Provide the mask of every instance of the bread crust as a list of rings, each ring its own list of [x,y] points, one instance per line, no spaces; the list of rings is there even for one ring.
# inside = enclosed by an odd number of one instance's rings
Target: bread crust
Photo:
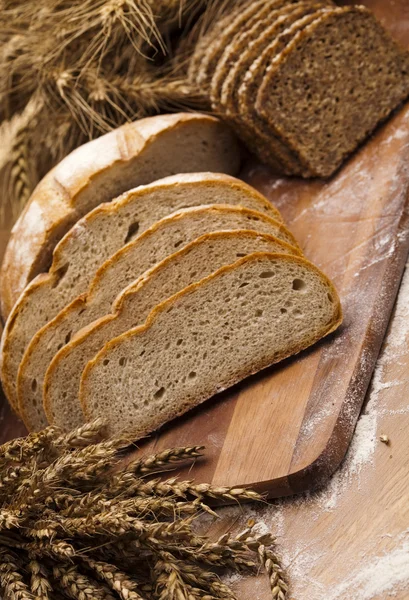
[[[337,329],[342,321],[342,310],[338,294],[333,284],[323,272],[304,258],[283,254],[263,252],[258,252],[247,256],[230,265],[221,268],[214,273],[187,287],[158,305],[152,310],[144,325],[139,326],[109,341],[92,360],[88,363],[83,372],[80,388],[80,402],[85,416],[88,420],[93,417],[87,403],[87,396],[86,392],[87,378],[94,365],[104,357],[111,349],[120,344],[124,339],[141,334],[150,329],[155,321],[157,315],[166,310],[179,299],[190,294],[199,287],[207,284],[225,273],[233,270],[243,264],[264,258],[277,259],[306,266],[316,272],[323,280],[329,288],[334,300],[334,305],[335,312],[333,322],[311,336],[307,344],[303,344],[292,350],[277,357],[272,361],[267,358],[259,363],[254,365],[249,372],[243,373],[225,383],[222,388],[216,390],[221,391],[236,384],[244,378],[249,376],[282,360],[301,351]],[[148,429],[141,428],[132,430],[131,434],[141,438],[163,424],[159,415],[154,425]],[[190,405],[190,409],[198,405],[210,397],[208,395],[196,399],[195,403]],[[175,412],[172,418],[179,416],[185,411]]]
[[[98,182],[103,192],[103,184],[108,181],[111,173],[117,176],[136,158],[146,149],[159,141],[164,132],[174,131],[176,136],[182,134],[184,126],[197,122],[207,123],[226,129],[216,118],[197,113],[178,113],[147,118],[123,126],[76,149],[49,172],[37,186],[23,212],[13,228],[0,272],[1,286],[0,295],[2,315],[4,319],[9,315],[12,307],[27,284],[39,273],[48,268],[53,248],[74,223],[91,208],[82,206],[86,197]],[[231,146],[232,156],[236,154],[235,165],[231,165],[231,174],[235,174],[239,167],[239,149],[232,133]],[[106,201],[125,191],[120,180],[115,184],[118,188]]]

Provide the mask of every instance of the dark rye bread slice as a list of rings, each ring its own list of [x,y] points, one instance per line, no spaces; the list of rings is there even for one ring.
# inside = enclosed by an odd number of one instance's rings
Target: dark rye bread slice
[[[323,6],[330,4],[327,0],[320,2],[309,1],[283,7],[271,13],[272,24],[266,28],[265,22],[261,21],[238,37],[230,47],[228,53],[224,53],[212,80],[211,93],[212,107],[221,114],[228,115],[236,127],[240,127],[241,119],[237,99],[237,90],[243,75],[250,67],[253,61],[275,37],[287,29],[293,23],[304,16],[314,12]],[[301,166],[295,154],[275,136],[269,136],[270,148],[281,165],[285,165],[292,171],[300,170]]]
[[[240,7],[231,13],[226,15],[217,26],[217,36],[211,39],[202,57],[197,70],[195,78],[196,83],[206,89],[208,88],[214,72],[227,44],[248,25],[249,20],[257,18],[261,18],[261,15],[265,15],[276,6],[279,6],[295,0],[257,0],[245,6]]]
[[[117,199],[94,209],[76,224],[65,236],[54,250],[53,261],[49,272],[38,276],[23,292],[10,315],[4,331],[2,344],[2,380],[7,397],[14,406],[16,398],[15,387],[19,363],[28,344],[38,330],[57,315],[59,311],[80,294],[86,291],[98,268],[114,253],[137,235],[165,216],[185,207],[216,203],[240,205],[264,212],[281,221],[279,211],[253,188],[236,179],[222,174],[204,173],[188,173],[169,177],[127,192]]]
[[[294,38],[284,51],[281,60],[271,62],[257,97],[256,109],[273,131],[295,150],[314,175],[326,177],[334,173],[344,160],[409,94],[409,53],[400,48],[368,9],[354,6],[334,10],[307,27]]]
[[[37,399],[38,415],[41,417],[42,378],[49,363],[60,348],[69,342],[74,333],[96,319],[110,313],[112,304],[120,291],[130,284],[148,269],[191,241],[208,232],[222,230],[248,229],[271,234],[297,248],[297,242],[283,224],[260,212],[240,207],[232,207],[225,205],[213,205],[184,209],[159,221],[108,259],[98,270],[89,287],[87,292],[76,298],[51,321],[37,332],[28,346],[18,372],[17,385],[29,368],[32,373],[39,373],[38,366],[42,365],[43,371],[38,378],[33,377],[30,401]],[[18,397],[20,411],[25,414],[28,397],[21,393]]]
[[[255,109],[255,99],[264,78],[266,69],[273,59],[279,60],[282,52],[298,32],[311,23],[318,19],[332,8],[322,8],[312,13],[304,16],[294,22],[286,29],[281,34],[277,35],[276,39],[264,49],[259,57],[254,60],[250,67],[242,76],[242,81],[238,83],[237,100],[239,113],[244,123],[244,127],[238,132],[250,148],[253,148],[266,163],[272,164],[275,157],[272,147],[271,140],[281,147],[286,147],[281,138],[272,132],[266,121],[259,116]],[[293,166],[287,166],[285,173],[291,175],[311,176],[310,172],[297,153],[288,148],[287,150],[293,158]],[[299,168],[295,168],[295,164],[299,164]]]
[[[126,288],[114,302],[111,314],[104,316],[77,333],[74,339],[55,355],[47,371],[44,381],[44,405],[47,417],[50,421],[70,429],[81,423],[84,418],[79,401],[79,391],[82,372],[88,363],[104,346],[107,341],[145,322],[150,312],[155,306],[191,284],[204,278],[223,266],[234,263],[239,258],[255,252],[263,251],[294,254],[296,251],[290,246],[267,234],[261,234],[254,231],[239,230],[209,233],[202,236],[156,265],[140,277],[137,281]],[[31,383],[29,379],[25,382],[26,394],[30,394]],[[26,400],[26,406],[30,407],[30,401]]]
[[[129,434],[136,440],[248,376],[301,351],[336,329],[343,320],[339,298],[331,282],[314,266],[304,259],[281,254],[255,253],[217,271],[208,277],[186,288],[156,307],[150,314],[146,323],[110,341],[87,366],[82,376],[80,398],[87,420],[101,415],[108,419],[110,434]]]

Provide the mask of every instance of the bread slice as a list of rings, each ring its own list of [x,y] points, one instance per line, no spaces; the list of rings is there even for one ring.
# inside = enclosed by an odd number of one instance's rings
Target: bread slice
[[[320,2],[301,2],[295,5],[288,5],[271,12],[269,18],[270,25],[266,27],[265,20],[260,21],[237,37],[226,50],[219,62],[211,83],[211,99],[213,109],[221,114],[228,115],[237,127],[237,120],[240,134],[243,115],[239,114],[236,93],[243,75],[250,67],[254,59],[258,57],[267,45],[296,21],[306,15],[313,13],[318,9],[331,3],[324,0]],[[293,172],[301,172],[302,168],[295,154],[276,136],[270,135],[268,140],[269,146],[269,153],[273,154],[280,168]]]
[[[205,171],[237,174],[240,164],[240,149],[234,134],[220,121],[212,117],[197,113],[180,113],[147,118],[123,126],[75,150],[48,173],[35,189],[23,213],[14,227],[7,248],[0,274],[1,285],[0,294],[3,318],[7,317],[22,291],[35,276],[49,268],[54,247],[77,220],[101,203],[109,201],[130,188],[177,173]]]
[[[284,51],[282,59],[270,65],[257,96],[256,109],[273,131],[283,139],[304,161],[312,174],[324,177],[332,175],[348,155],[356,149],[357,145],[409,95],[409,53],[401,49],[379,23],[371,11],[363,7],[352,6],[338,9],[329,12],[297,34]],[[302,73],[302,78],[293,76]]]
[[[227,230],[248,229],[273,235],[297,248],[297,243],[284,225],[259,212],[247,209],[220,205],[214,205],[182,210],[161,220],[120,250],[100,267],[87,293],[80,296],[63,309],[56,317],[36,334],[27,349],[17,379],[28,381],[32,391],[27,397],[27,384],[24,390],[19,386],[19,410],[24,415],[28,413],[27,403],[37,404],[39,418],[41,418],[42,378],[50,362],[59,349],[69,342],[73,334],[96,319],[109,314],[113,303],[119,292],[157,263],[203,234],[214,231]]]
[[[112,313],[95,321],[75,335],[74,339],[61,349],[53,358],[44,379],[44,407],[49,421],[65,428],[71,429],[82,423],[84,418],[79,401],[79,389],[82,372],[86,365],[109,340],[136,326],[144,323],[150,312],[156,305],[191,284],[202,279],[223,266],[233,263],[240,257],[259,251],[298,254],[296,250],[272,236],[248,230],[209,233],[202,236],[168,257],[141,276],[137,281],[126,288],[115,301],[112,308]],[[25,398],[26,415],[30,408],[30,391],[33,379],[21,376],[18,384],[22,386],[21,396]],[[37,428],[44,424],[38,421]]]
[[[81,219],[64,237],[54,251],[52,264],[49,273],[40,275],[26,288],[13,308],[5,328],[2,350],[2,380],[6,394],[11,404],[15,407],[16,395],[15,387],[19,363],[28,344],[37,331],[56,316],[60,310],[80,294],[86,291],[98,268],[113,254],[133,237],[149,228],[153,223],[183,207],[217,203],[245,206],[266,213],[279,220],[281,216],[268,200],[247,184],[226,175],[207,173],[173,175],[152,184],[129,191],[115,201],[100,206]]]
[[[247,71],[243,74],[241,83],[238,82],[237,101],[238,111],[241,121],[239,132],[240,136],[253,151],[265,162],[275,167],[277,147],[286,147],[281,138],[272,132],[267,122],[256,112],[254,102],[264,77],[267,66],[274,60],[279,60],[284,49],[297,33],[326,13],[331,8],[322,8],[298,19],[290,25],[269,44],[253,62]],[[311,174],[296,152],[287,147],[287,158],[292,158],[283,165],[283,172],[289,175],[311,176]]]
[[[204,88],[208,87],[214,72],[227,44],[246,27],[256,19],[267,17],[270,10],[276,7],[296,1],[297,0],[256,0],[247,5],[240,7],[231,13],[222,18],[217,27],[218,32],[216,37],[212,36],[202,57],[199,64],[195,79],[197,84]]]
[[[255,253],[217,271],[203,280],[184,289],[159,305],[151,312],[145,325],[133,329],[110,341],[85,368],[81,382],[80,397],[87,419],[103,415],[108,418],[110,434],[127,433],[136,440],[248,376],[306,348],[337,328],[342,318],[339,298],[332,284],[318,269],[302,258],[279,254]]]

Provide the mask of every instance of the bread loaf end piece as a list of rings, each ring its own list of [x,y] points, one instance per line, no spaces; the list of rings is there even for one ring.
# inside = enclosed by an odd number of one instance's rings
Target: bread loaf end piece
[[[304,259],[279,254],[255,253],[219,271],[170,298],[152,311],[145,325],[130,331],[109,342],[87,366],[82,377],[80,396],[86,416],[90,418],[100,415],[109,416],[111,433],[128,433],[136,439],[150,432],[246,377],[309,346],[338,327],[342,318],[339,298],[332,284],[319,270]]]

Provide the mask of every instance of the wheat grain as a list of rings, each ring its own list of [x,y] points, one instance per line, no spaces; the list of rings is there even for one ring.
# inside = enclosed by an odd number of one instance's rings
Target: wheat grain
[[[36,560],[31,560],[28,564],[28,570],[31,574],[30,587],[32,593],[35,597],[36,600],[47,600],[50,598],[50,594],[53,590],[52,586],[50,582],[49,574],[44,566]]]
[[[284,579],[284,574],[278,559],[271,550],[262,545],[258,549],[259,558],[268,576],[273,600],[286,600],[287,597],[288,587]]]

